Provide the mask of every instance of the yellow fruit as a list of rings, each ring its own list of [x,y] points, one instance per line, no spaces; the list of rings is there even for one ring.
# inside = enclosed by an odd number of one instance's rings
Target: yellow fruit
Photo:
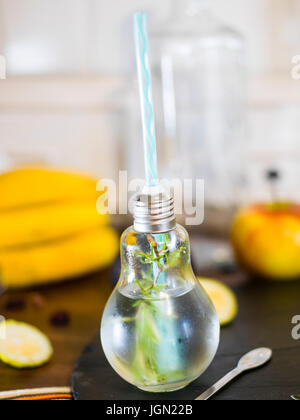
[[[26,207],[22,210],[13,210],[0,213],[0,253],[3,248],[38,244],[43,242],[67,237],[91,229],[99,227],[108,223],[108,217],[98,214],[94,200],[84,202],[58,203],[45,206]]]
[[[119,243],[117,234],[110,227],[103,227],[98,229],[82,233],[78,235],[67,238],[57,241],[46,243],[42,245],[4,250],[0,252],[0,265],[1,281],[3,285],[9,288],[20,288],[32,286],[39,284],[44,284],[80,276],[97,270],[107,266],[113,261],[118,251]]]
[[[208,294],[212,301],[216,309],[220,322],[221,326],[227,325],[233,321],[237,315],[238,311],[238,305],[236,297],[234,293],[226,286],[222,283],[218,281],[210,279],[205,279],[199,278],[200,283]]]
[[[5,363],[16,368],[31,368],[38,367],[48,362],[51,358],[53,354],[52,346],[49,339],[43,333],[33,326],[23,323],[17,322],[9,319],[8,321],[4,321],[4,327],[2,324],[2,327],[5,332],[5,337],[0,340],[0,359]]]
[[[254,205],[243,209],[236,216],[232,229],[231,237],[237,259],[246,270],[261,277],[274,280],[292,280],[300,277],[300,206],[296,204],[280,203],[275,203],[271,205],[265,204]]]
[[[5,173],[0,175],[0,211],[22,207],[52,203],[62,201],[67,201],[91,199],[96,200],[97,195],[99,196],[96,191],[97,181],[91,177],[81,174],[43,168],[24,168]]]
[[[0,277],[3,284],[10,288],[26,287],[65,279],[82,275],[110,264],[118,251],[118,240],[114,231],[108,227],[108,217],[98,214],[96,207],[98,192],[96,191],[97,181],[90,177],[81,174],[43,168],[23,168],[0,175]]]

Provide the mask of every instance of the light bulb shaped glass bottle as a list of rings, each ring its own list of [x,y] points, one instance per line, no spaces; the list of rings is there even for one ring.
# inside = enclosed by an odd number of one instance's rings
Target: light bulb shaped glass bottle
[[[218,348],[220,328],[218,319],[214,306],[193,273],[191,265],[189,236],[184,228],[175,224],[172,229],[162,233],[151,233],[137,232],[133,226],[126,230],[121,239],[122,269],[120,279],[106,306],[102,320],[101,335],[102,344],[106,357],[116,372],[128,382],[145,391],[154,392],[167,392],[181,389],[196,379],[205,371],[212,361]]]

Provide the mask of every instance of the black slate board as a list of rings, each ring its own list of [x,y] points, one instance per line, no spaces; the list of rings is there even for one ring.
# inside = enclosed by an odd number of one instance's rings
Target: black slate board
[[[150,394],[139,390],[123,381],[112,369],[107,362],[100,346],[100,341],[98,337],[86,348],[75,366],[72,378],[72,385],[75,399],[82,400],[193,400],[234,367],[243,354],[257,347],[271,347],[274,352],[273,361],[261,369],[247,373],[233,383],[217,395],[214,399],[225,400],[289,400],[291,394],[300,394],[300,341],[292,340],[292,318],[296,315],[300,315],[300,282],[273,284],[255,282],[246,284],[236,290],[240,306],[240,312],[238,317],[232,325],[222,330],[220,347],[216,358],[206,373],[195,382],[185,389],[177,392],[164,394]]]

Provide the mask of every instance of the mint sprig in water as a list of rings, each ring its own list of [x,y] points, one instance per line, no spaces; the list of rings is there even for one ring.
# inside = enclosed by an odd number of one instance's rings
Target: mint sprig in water
[[[168,315],[164,310],[158,299],[161,295],[167,285],[158,283],[163,272],[178,261],[182,253],[186,252],[186,248],[182,247],[178,250],[174,252],[170,252],[168,245],[169,237],[165,234],[163,244],[160,248],[156,241],[151,235],[147,235],[150,246],[150,254],[139,252],[134,253],[141,263],[147,266],[151,266],[151,270],[145,270],[142,279],[136,277],[135,282],[141,291],[143,298],[133,303],[133,307],[136,308],[136,316],[131,320],[135,322],[136,330],[136,348],[135,357],[132,366],[132,371],[137,383],[156,385],[172,380],[162,369],[157,362],[157,348],[162,341],[162,337],[160,333],[159,324],[168,321],[174,317],[174,315]],[[181,376],[183,372],[173,372],[173,374]]]

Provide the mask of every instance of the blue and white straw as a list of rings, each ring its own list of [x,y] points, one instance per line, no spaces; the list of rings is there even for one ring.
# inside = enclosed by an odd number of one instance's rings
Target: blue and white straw
[[[154,187],[158,185],[157,155],[156,144],[155,121],[153,103],[152,84],[151,77],[147,30],[147,17],[145,12],[138,12],[134,14],[134,29],[136,53],[139,86],[143,129],[144,153],[145,165],[146,185],[149,187]]]

